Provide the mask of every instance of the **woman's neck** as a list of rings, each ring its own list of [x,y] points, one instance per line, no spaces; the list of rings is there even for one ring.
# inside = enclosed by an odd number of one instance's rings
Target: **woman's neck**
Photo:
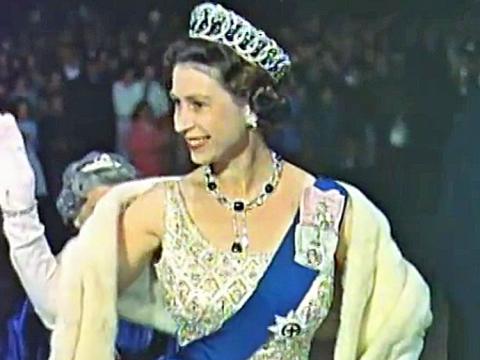
[[[219,163],[213,165],[214,171],[217,177],[219,186],[222,192],[229,197],[249,200],[257,196],[262,186],[270,177],[273,171],[271,152],[260,135],[251,133],[248,146],[241,152],[223,164]]]

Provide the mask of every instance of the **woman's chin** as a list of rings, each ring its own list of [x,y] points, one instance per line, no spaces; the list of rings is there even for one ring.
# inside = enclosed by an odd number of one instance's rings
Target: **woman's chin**
[[[190,158],[193,164],[200,166],[208,165],[212,163],[212,158],[209,154],[203,153],[199,153],[190,151]]]

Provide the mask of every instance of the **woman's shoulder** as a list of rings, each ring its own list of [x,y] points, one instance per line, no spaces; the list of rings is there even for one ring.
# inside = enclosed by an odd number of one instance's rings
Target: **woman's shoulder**
[[[316,177],[311,173],[307,170],[300,167],[292,163],[285,161],[284,171],[288,172],[290,179],[297,183],[303,188],[308,187],[314,185],[316,181]]]
[[[367,213],[372,216],[378,219],[382,219],[386,217],[382,212],[365,193],[365,192],[355,185],[346,181],[324,174],[316,175],[296,165],[290,163],[286,163],[291,169],[292,174],[298,179],[316,187],[323,191],[336,190],[340,192],[346,199],[351,212],[352,208],[357,212]]]
[[[168,176],[164,177],[155,177],[131,181],[115,186],[110,192],[109,197],[116,197],[116,201],[121,201],[124,216],[128,218],[128,222],[132,222],[142,227],[147,229],[147,231],[156,233],[161,232],[163,215],[165,211],[165,195],[169,188],[170,188],[182,178],[179,176]]]
[[[127,205],[133,204],[134,202],[143,204],[155,208],[164,206],[166,192],[173,188],[177,184],[183,181],[185,176],[163,176],[159,177],[155,177],[144,179],[138,181],[130,182],[133,186],[139,185],[139,191],[130,200]]]
[[[197,167],[190,172],[182,176],[178,179],[178,183],[184,196],[189,197],[189,195],[197,190],[205,187],[205,181],[204,172],[202,167]]]
[[[116,185],[109,191],[108,198],[114,198],[124,204],[127,202],[130,203],[140,199],[149,199],[156,194],[164,189],[170,184],[179,180],[182,176],[163,176],[159,177],[151,177],[129,181]]]
[[[337,190],[344,196],[348,196],[348,192],[347,187],[352,187],[353,190],[357,188],[347,184],[346,188],[342,184],[346,184],[332,177],[323,174],[319,175],[314,174],[307,170],[294,164],[287,162],[286,164],[291,173],[292,177],[296,178],[298,182],[303,182],[306,187],[314,186],[323,191]]]
[[[372,217],[378,221],[387,221],[385,216],[383,213],[365,193],[360,188],[353,184],[324,174],[316,175],[303,168],[291,163],[286,162],[286,167],[289,171],[290,175],[299,182],[303,182],[308,186],[315,186],[323,191],[336,190],[340,192],[347,200],[347,204],[346,215],[353,215],[353,213],[360,213]]]

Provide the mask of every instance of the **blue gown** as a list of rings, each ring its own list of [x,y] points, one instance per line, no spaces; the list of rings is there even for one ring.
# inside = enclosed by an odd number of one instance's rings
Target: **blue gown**
[[[48,359],[50,346],[49,348],[50,333],[42,324],[34,311],[33,307],[28,299],[22,302],[15,314],[8,319],[6,326],[6,331],[3,337],[2,345],[0,345],[0,360],[44,360]],[[116,342],[116,346],[122,358],[143,359],[153,359],[157,357],[149,354],[154,353],[158,354],[164,349],[150,349],[157,335],[152,329],[131,323],[124,320],[120,320]],[[155,344],[161,344],[157,340]]]

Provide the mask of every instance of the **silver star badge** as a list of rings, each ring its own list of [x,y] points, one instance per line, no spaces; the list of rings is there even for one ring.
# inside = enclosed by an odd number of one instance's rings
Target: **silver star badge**
[[[305,324],[303,320],[297,315],[295,311],[291,310],[286,317],[275,315],[275,324],[268,328],[274,335],[278,339],[290,339],[300,335],[305,328]]]

